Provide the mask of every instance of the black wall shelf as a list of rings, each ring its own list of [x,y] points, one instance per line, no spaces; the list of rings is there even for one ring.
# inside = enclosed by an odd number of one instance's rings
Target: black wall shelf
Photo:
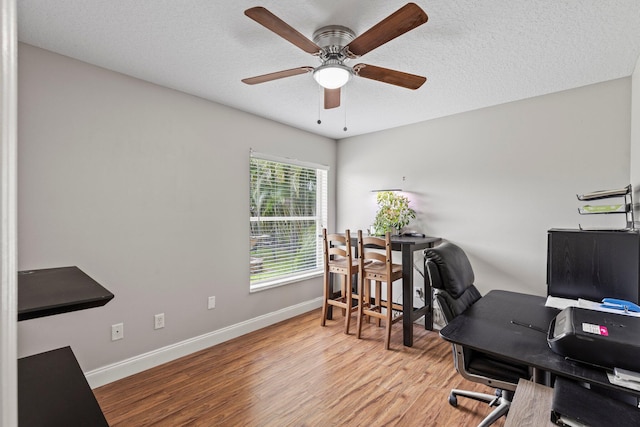
[[[109,426],[71,348],[69,346],[18,359],[18,425],[32,427]],[[21,321],[102,306],[114,298],[114,295],[77,267],[67,267],[22,271],[18,272],[18,320]]]
[[[112,300],[114,295],[77,267],[67,267],[22,271],[18,272],[18,321],[20,321],[52,315],[102,306]]]

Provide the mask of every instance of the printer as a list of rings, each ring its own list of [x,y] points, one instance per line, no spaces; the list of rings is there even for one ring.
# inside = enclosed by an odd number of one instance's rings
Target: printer
[[[640,373],[640,317],[576,307],[566,307],[551,322],[548,330],[547,341],[552,351],[570,359],[610,369],[620,368]]]

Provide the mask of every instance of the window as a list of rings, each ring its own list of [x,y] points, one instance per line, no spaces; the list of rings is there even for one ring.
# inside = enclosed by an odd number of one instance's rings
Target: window
[[[284,159],[252,152],[250,162],[250,281],[251,291],[280,285],[322,273],[322,229],[327,222],[327,167],[288,159]]]

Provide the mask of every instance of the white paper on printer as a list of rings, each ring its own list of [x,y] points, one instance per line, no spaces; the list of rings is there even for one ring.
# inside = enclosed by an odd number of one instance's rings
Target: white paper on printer
[[[544,306],[560,309],[563,309],[571,306],[578,307],[578,300],[558,297],[548,296]]]
[[[572,299],[550,296],[548,296],[545,303],[545,306],[555,308],[562,310],[568,307],[576,307],[599,311],[632,316],[636,317],[640,317],[640,312],[626,312],[623,310],[602,307],[600,302],[591,301],[589,300],[580,298],[576,300]]]

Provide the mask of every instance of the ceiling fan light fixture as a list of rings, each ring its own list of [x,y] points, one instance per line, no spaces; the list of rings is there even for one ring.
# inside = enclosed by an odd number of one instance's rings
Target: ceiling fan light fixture
[[[336,89],[345,85],[349,80],[352,73],[349,67],[339,64],[328,64],[317,67],[312,74],[318,84],[327,89]]]

